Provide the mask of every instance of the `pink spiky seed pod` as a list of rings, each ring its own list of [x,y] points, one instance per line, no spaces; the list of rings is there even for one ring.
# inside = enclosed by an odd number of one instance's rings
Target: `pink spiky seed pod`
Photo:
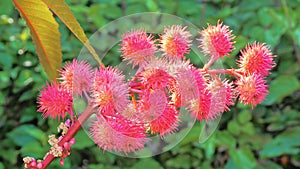
[[[175,85],[171,87],[170,90],[170,94],[171,92],[170,97],[170,104],[174,105],[176,108],[180,108],[182,105],[181,96],[180,89],[176,86]]]
[[[191,114],[191,117],[195,117],[200,121],[204,119],[209,119],[210,108],[211,102],[211,93],[207,88],[207,84],[205,79],[201,71],[197,69],[193,68],[191,68],[195,81],[196,79],[196,84],[198,92],[198,97],[194,99],[191,99],[188,104],[188,110]]]
[[[228,82],[228,80],[226,80],[220,81],[222,80],[218,77],[215,77],[215,79],[211,80],[208,85],[207,89],[211,92],[211,102],[209,115],[208,119],[215,119],[216,117],[221,115],[224,111],[228,111],[230,110],[229,107],[230,106],[234,105],[233,98],[233,88],[232,83]]]
[[[172,60],[180,59],[184,58],[184,54],[185,54],[189,53],[190,49],[191,43],[190,37],[192,36],[189,31],[185,30],[187,29],[187,27],[183,27],[179,25],[171,25],[173,26],[166,27],[165,26],[164,31],[162,35],[161,34],[160,44],[161,50],[164,54],[163,55]]]
[[[172,101],[175,105],[176,107],[187,106],[187,105],[191,100],[200,98],[199,97],[199,94],[198,85],[195,78],[194,74],[194,70],[190,69],[190,66],[187,66],[187,67],[179,69],[175,75],[176,84],[175,84],[173,88],[171,88],[172,94]]]
[[[263,76],[255,74],[251,74],[246,76],[241,76],[236,82],[237,87],[237,91],[239,95],[239,100],[243,103],[249,105],[255,106],[263,101],[268,93],[266,82],[263,77]]]
[[[174,78],[165,71],[161,69],[150,68],[148,69],[147,69],[138,74],[138,76],[141,81],[141,82],[146,89],[163,89],[172,84],[174,80]]]
[[[75,58],[71,63],[67,63],[60,72],[60,76],[62,76],[58,79],[61,80],[61,85],[73,94],[76,95],[82,96],[83,91],[84,91],[88,92],[90,89],[93,75],[91,71],[91,67],[87,62],[83,61],[77,61]]]
[[[133,30],[126,33],[122,36],[122,40],[121,45],[120,43],[121,48],[120,50],[123,56],[124,60],[127,60],[135,66],[137,65],[142,66],[149,58],[153,57],[156,51],[156,47],[155,42],[152,35],[147,35],[147,34],[144,30],[140,29],[141,30]]]
[[[230,52],[236,48],[232,45],[236,42],[232,41],[235,37],[232,33],[232,32],[227,25],[223,25],[223,23],[219,20],[217,25],[213,26],[208,24],[208,27],[200,32],[201,37],[198,39],[200,43],[199,47],[202,51],[205,54],[209,56],[214,60],[216,60],[225,56],[229,56]]]
[[[139,117],[140,121],[144,122],[145,123],[153,120],[160,116],[164,111],[168,103],[167,96],[165,92],[165,91],[157,89],[158,90],[144,90],[139,96],[140,100],[139,101],[138,108],[140,113]]]
[[[128,90],[128,86],[126,82],[125,84],[125,77],[115,68],[108,67],[104,69],[96,70],[95,73],[94,80],[92,88],[92,93],[91,95],[93,100],[94,106],[98,108],[99,112],[103,113],[112,112],[116,111],[119,112],[123,111],[126,106],[129,102],[128,97],[129,97]]]
[[[190,65],[190,64],[189,60],[170,60],[164,57],[160,58],[156,57],[152,58],[151,59],[145,65],[143,70],[150,70],[157,69],[162,70],[168,73],[170,76],[175,77],[178,72],[179,71],[185,69],[189,69]]]
[[[140,114],[133,103],[128,103],[130,104],[127,104],[123,111],[119,112],[118,113],[124,117],[129,120],[133,120],[134,121],[140,118],[139,117]]]
[[[90,128],[90,134],[96,144],[105,151],[106,150],[110,151],[114,151],[127,154],[131,152],[135,152],[140,149],[144,148],[144,144],[149,140],[146,137],[144,125],[129,120],[119,114],[112,115],[108,115],[104,117],[98,117],[92,121],[92,124]]]
[[[269,46],[267,46],[263,43],[254,42],[253,44],[248,44],[245,49],[241,51],[242,56],[241,54],[239,61],[238,59],[237,63],[240,68],[240,70],[246,74],[254,74],[252,73],[263,75],[261,76],[266,76],[270,74],[270,70],[275,66],[275,64],[273,60],[275,56],[273,56],[269,48]]]
[[[68,111],[69,115],[73,117],[72,102],[73,101],[72,96],[68,91],[57,84],[53,83],[54,84],[47,84],[47,86],[42,89],[38,98],[38,102],[39,106],[38,111],[43,113],[43,117],[49,117],[49,116],[53,119],[57,118],[58,116],[58,120],[65,117]]]
[[[175,132],[176,131],[180,121],[178,112],[177,111],[174,105],[167,105],[161,114],[155,119],[149,122],[149,123],[151,134],[157,134],[159,133],[161,137],[163,137],[167,134],[171,134]]]

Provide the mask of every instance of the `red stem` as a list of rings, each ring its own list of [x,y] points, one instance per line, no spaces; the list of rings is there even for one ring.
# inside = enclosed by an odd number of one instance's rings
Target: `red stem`
[[[216,59],[213,57],[211,57],[211,58],[208,63],[207,63],[204,65],[203,70],[208,70],[213,63],[214,63]]]
[[[58,144],[59,146],[63,146],[65,142],[69,142],[79,130],[84,122],[93,114],[93,108],[91,104],[88,104],[87,108],[85,110],[78,118],[70,128],[66,134]],[[44,159],[42,163],[42,168],[40,169],[46,169],[51,163],[55,158],[53,155],[48,153],[48,154]]]

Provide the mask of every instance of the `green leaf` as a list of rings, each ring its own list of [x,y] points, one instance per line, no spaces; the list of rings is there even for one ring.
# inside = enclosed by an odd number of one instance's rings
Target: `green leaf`
[[[250,111],[246,110],[243,111],[238,114],[238,121],[241,123],[239,124],[243,124],[250,121],[252,119],[252,115]]]
[[[240,51],[241,50],[247,45],[248,38],[244,37],[246,36],[241,35],[237,35],[235,39],[236,42],[235,47],[236,49],[232,51],[231,56],[234,56],[238,55],[238,54]],[[230,65],[232,67],[234,67],[236,63],[234,59],[225,59],[225,62],[231,62]]]
[[[10,75],[9,77],[10,72],[8,71],[0,71],[0,89],[5,88],[9,85],[10,81]]]
[[[199,122],[195,122],[194,126],[192,128],[189,132],[179,144],[179,146],[181,146],[197,141],[199,138],[199,134],[201,131],[203,127],[200,126]]]
[[[119,167],[115,166],[108,165],[98,164],[89,164],[88,168],[91,169],[109,169],[107,168],[112,169],[121,169]]]
[[[29,29],[39,57],[40,61],[44,68],[50,80],[55,79],[58,75],[57,69],[61,68],[62,58],[60,35],[58,28],[58,24],[52,15],[52,14],[46,5],[42,1],[32,0],[13,0],[14,3],[20,14],[25,21]]]
[[[263,133],[264,134],[256,132],[254,135],[251,135],[251,140],[249,140],[249,135],[243,138],[248,139],[248,140],[244,140],[248,142],[245,144],[249,144],[249,141],[251,142],[251,148],[255,150],[261,150],[265,143],[266,143],[273,139],[272,138],[269,134]]]
[[[188,154],[184,154],[179,156],[178,156],[174,158],[172,158],[166,161],[166,163],[165,163],[168,168],[174,168],[187,169],[191,168],[191,158]]]
[[[80,132],[79,130],[75,136],[75,139],[79,142],[77,143],[76,143],[71,147],[74,148],[82,150],[88,147],[90,147],[94,145],[94,142],[90,139],[92,138],[89,138],[87,133],[83,130],[80,130]]]
[[[1,92],[0,95],[0,102],[1,108],[4,103],[5,103],[6,99],[6,95],[5,94]]]
[[[207,159],[212,159],[216,148],[216,143],[215,145],[216,139],[217,139],[215,134],[213,134],[212,137],[209,138],[205,143],[201,144],[201,146],[205,151],[205,155]]]
[[[205,162],[201,162],[199,166],[195,168],[198,169],[214,169],[212,166],[211,161],[203,161]]]
[[[258,15],[258,19],[261,25],[265,26],[269,26],[272,22],[272,18],[269,14],[269,12],[270,8],[266,7],[262,7],[264,8],[259,9],[258,13],[257,17]]]
[[[262,28],[264,27],[258,26],[253,26],[248,28],[249,29],[248,32],[248,36],[252,37],[251,38],[261,42],[264,42],[265,41],[264,36],[262,36],[265,32],[266,30]]]
[[[300,47],[300,37],[299,39],[300,35],[300,27],[298,27],[298,29],[297,27],[293,33],[293,37],[297,37],[299,38],[294,38],[294,39],[296,42],[298,46],[299,49]]]
[[[103,13],[101,11],[102,5],[98,4],[96,4],[92,6],[88,9],[88,13],[91,18],[91,21],[95,26],[100,27],[104,26],[108,21],[107,20],[103,15]]]
[[[225,169],[238,169],[238,168],[233,161],[234,160],[229,159],[226,164],[225,167]]]
[[[13,10],[13,4],[11,0],[1,0],[0,3],[0,14],[2,15],[6,14],[4,15],[11,15],[11,14]]]
[[[22,87],[27,85],[33,81],[32,77],[31,77],[33,73],[31,70],[27,69],[21,71],[19,76],[18,77],[15,81],[16,86],[20,87],[21,89]]]
[[[240,7],[241,11],[253,11],[262,7],[266,6],[270,6],[270,3],[273,1],[258,1],[255,3],[251,3],[254,1],[248,0],[244,0],[239,4],[239,9]]]
[[[54,160],[51,164],[51,165],[48,166],[47,169],[69,169],[75,166],[71,166],[70,158],[64,158],[64,163],[63,167],[60,163],[60,160],[58,159]]]
[[[293,128],[285,131],[278,135],[275,139],[268,143],[264,145],[264,146],[261,152],[260,153],[261,157],[267,157],[265,158],[274,157],[280,156],[284,154],[298,154],[300,151],[300,147],[299,149],[300,143],[300,127],[295,127]]]
[[[13,147],[10,149],[1,150],[1,146],[0,149],[1,151],[0,156],[1,157],[6,161],[9,161],[11,164],[16,165],[19,153],[19,151],[17,151],[16,152],[15,147]],[[2,139],[1,141],[3,141]]]
[[[131,169],[139,169],[147,167],[148,168],[159,169],[163,169],[163,167],[156,161],[152,158],[144,158],[140,160],[131,167]]]
[[[28,122],[34,119],[37,115],[36,111],[36,107],[32,106],[27,106],[29,107],[25,107],[22,113],[22,115],[20,121],[21,123]]]
[[[230,132],[235,135],[238,135],[240,132],[240,127],[236,121],[234,120],[233,120],[229,122],[227,127]]]
[[[216,134],[217,139],[216,140],[216,144],[220,146],[224,146],[228,148],[235,148],[236,146],[236,141],[234,137],[227,131],[218,131]]]
[[[61,19],[61,20],[83,44],[87,42],[88,40],[83,30],[78,22],[70,9],[64,0],[41,0]]]
[[[241,169],[250,169],[255,168],[256,164],[256,161],[254,156],[250,149],[246,147],[243,147],[239,149],[230,149],[229,153],[230,157],[238,168]]]
[[[260,162],[258,168],[259,169],[283,169],[283,167],[278,164],[277,164],[274,162],[267,160],[266,161],[260,160]]]
[[[269,94],[266,98],[266,100],[261,104],[266,105],[270,105],[274,103],[278,103],[282,101],[281,100],[287,96],[291,95],[291,94],[300,89],[300,84],[296,76],[282,75],[280,76],[279,76],[274,80],[271,82],[269,90]]]
[[[84,45],[90,52],[98,63],[101,64],[103,64],[102,63],[99,57],[96,53],[94,49],[90,44],[82,28],[79,23],[76,19],[74,15],[64,0],[42,0],[61,20],[71,31]]]
[[[291,75],[292,75],[300,71],[300,68],[298,63],[294,61],[294,59],[289,58],[285,58],[287,59],[282,60],[278,66],[278,71],[280,74]],[[284,53],[281,55],[285,55]],[[300,33],[299,36],[300,38]],[[292,57],[294,58],[294,56]],[[300,49],[300,46],[299,47]]]
[[[90,148],[89,149],[92,154],[97,154],[97,156],[95,156],[95,159],[101,164],[107,165],[111,165],[114,164],[117,157],[116,155],[109,152],[103,152],[103,150],[100,150],[99,147],[95,146],[94,146]]]
[[[157,12],[158,10],[158,8],[156,4],[153,0],[147,0],[146,3],[146,5],[150,12]]]
[[[74,98],[73,102],[73,106],[76,113],[77,114],[79,114],[83,112],[87,106],[87,104],[84,98],[80,97],[76,97],[78,98]]]
[[[1,55],[0,59],[0,63],[1,67],[5,68],[3,69],[8,69],[12,67],[13,58],[9,53],[5,52],[0,52],[0,57]]]
[[[271,123],[269,126],[268,124],[267,131],[278,131],[283,130],[286,126],[286,124],[281,122],[276,122],[275,123]]]
[[[255,131],[253,123],[249,122],[248,122],[244,124],[243,124],[241,128],[241,131],[246,134],[249,135],[254,135],[255,133]]]
[[[25,156],[36,157],[40,157],[40,158],[44,156],[47,151],[48,150],[43,147],[45,146],[42,146],[40,142],[36,141],[32,141],[34,142],[31,142],[23,146],[22,147],[20,151],[22,156],[24,157]],[[49,145],[48,147],[50,147]]]
[[[35,140],[45,143],[47,139],[47,138],[43,131],[42,131],[33,125],[23,125],[16,128],[7,134],[10,139],[16,144],[20,146],[23,146],[30,143],[30,142],[37,141]]]

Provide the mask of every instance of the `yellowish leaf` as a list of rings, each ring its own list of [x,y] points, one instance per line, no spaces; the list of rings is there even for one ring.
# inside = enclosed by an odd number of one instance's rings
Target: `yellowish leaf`
[[[94,49],[90,44],[82,28],[79,23],[76,19],[72,12],[64,0],[42,0],[60,19],[71,31],[85,46],[90,52],[98,63],[102,66],[105,67],[96,53]]]
[[[13,1],[21,16],[25,20],[27,25],[30,30],[31,36],[36,48],[39,59],[47,74],[49,79],[52,80],[56,78],[58,74],[57,70],[61,67],[62,60],[62,56],[60,39],[60,35],[58,27],[58,24],[52,15],[52,14],[46,5],[42,1],[38,0],[13,0]]]

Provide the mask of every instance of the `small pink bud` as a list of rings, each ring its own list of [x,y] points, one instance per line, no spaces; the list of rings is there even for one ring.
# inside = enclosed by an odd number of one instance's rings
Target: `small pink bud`
[[[63,147],[67,149],[70,149],[70,144],[67,142],[65,142]]]
[[[60,159],[60,163],[63,167],[64,165],[64,159]]]
[[[68,119],[65,121],[65,125],[68,127],[70,127],[71,123],[70,119]]]
[[[36,161],[35,160],[31,162],[31,166],[34,167],[36,166]]]
[[[70,146],[74,145],[76,142],[75,138],[72,138],[69,142]]]
[[[37,166],[38,169],[42,168],[43,164],[42,166],[42,163],[38,163]]]
[[[63,138],[63,136],[60,136],[58,139],[60,142]]]

